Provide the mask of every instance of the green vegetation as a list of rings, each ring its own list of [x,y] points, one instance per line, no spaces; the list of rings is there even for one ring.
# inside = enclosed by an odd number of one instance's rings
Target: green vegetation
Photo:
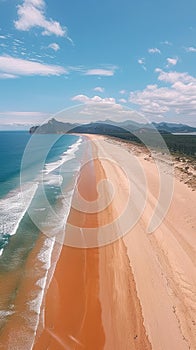
[[[182,154],[190,156],[195,156],[196,154],[196,136],[192,135],[176,135],[164,133],[161,135],[167,146],[170,152],[176,154]],[[133,142],[137,144],[144,144],[151,147],[161,151],[163,148],[164,150],[164,144],[161,142],[159,134],[152,132],[148,131],[150,132],[145,132],[145,134],[141,134],[140,136],[135,133],[135,135],[131,135],[127,133],[115,135],[111,135],[109,136],[114,136],[119,138],[122,139]]]
[[[196,136],[192,135],[179,135],[165,134],[167,135],[163,135],[163,137],[171,153],[176,153],[185,154],[191,156],[195,156],[196,154]]]
[[[175,135],[171,132],[195,132],[196,128],[180,124],[157,123],[147,124],[143,124],[133,123],[133,121],[128,121],[116,123],[111,121],[101,122],[94,122],[87,124],[76,124],[60,122],[53,118],[46,123],[40,126],[35,126],[30,129],[30,133],[46,134],[51,133],[64,134],[68,133],[97,134],[106,135],[111,137],[115,137],[138,144],[142,144],[164,152],[166,142],[166,144],[171,153],[178,154],[183,154],[189,156],[195,156],[196,152],[196,136],[192,135]],[[160,136],[161,133],[162,139]]]

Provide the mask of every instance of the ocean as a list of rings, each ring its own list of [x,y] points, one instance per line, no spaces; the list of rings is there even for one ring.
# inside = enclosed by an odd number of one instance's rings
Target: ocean
[[[60,254],[62,245],[58,238],[65,233],[65,227],[71,205],[72,197],[81,166],[81,160],[86,149],[84,138],[76,135],[47,135],[36,134],[30,135],[27,131],[11,132],[1,131],[0,136],[0,163],[1,167],[0,176],[0,324],[1,344],[8,350],[18,349],[23,350],[32,349],[39,322],[44,295],[47,289],[50,277]]]
[[[37,238],[39,231],[43,231],[45,226],[50,226],[51,232],[59,227],[64,227],[67,216],[69,212],[71,199],[76,178],[80,168],[80,161],[82,149],[82,137],[71,135],[41,135],[35,134],[31,136],[28,132],[24,131],[18,132],[10,132],[2,131],[0,134],[0,163],[1,167],[0,176],[0,258],[1,262],[5,258],[14,253],[11,248],[15,249],[15,245],[10,241],[16,241],[16,246],[20,245],[24,252],[27,253]],[[17,239],[12,237],[17,235]],[[25,246],[28,250],[25,252]]]

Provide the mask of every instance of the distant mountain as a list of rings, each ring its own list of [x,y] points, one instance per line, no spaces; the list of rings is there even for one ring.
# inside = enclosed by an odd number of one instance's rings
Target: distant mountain
[[[180,154],[191,156],[191,157],[196,155],[196,137],[188,135],[188,133],[195,132],[196,128],[182,124],[164,123],[139,124],[128,120],[124,122],[113,122],[110,120],[94,122],[87,124],[76,124],[60,122],[53,118],[46,123],[40,126],[36,126],[29,129],[30,133],[47,134],[64,134],[71,133],[94,134],[108,135],[109,136],[116,137],[139,144],[142,144],[155,149],[161,150],[165,151],[165,142],[170,152]],[[187,135],[174,135],[171,133],[187,133]],[[163,134],[161,139],[159,133]],[[0,238],[0,245],[3,244]],[[156,133],[156,128],[160,132]]]
[[[127,130],[132,132],[141,128],[142,127],[146,126],[146,124],[142,124],[131,120],[121,121],[123,122],[118,122],[107,119],[104,121],[99,121],[97,122],[106,124],[113,125],[123,128],[125,128]]]
[[[130,137],[131,136],[131,132],[130,132],[124,128],[120,127],[116,125],[99,122],[94,122],[96,123],[91,123],[77,126],[70,130],[69,132],[72,133],[77,133],[96,134],[108,135],[110,136],[121,135],[125,136],[126,135]]]
[[[34,126],[30,128],[29,132],[32,134],[32,133],[45,134],[57,133],[58,134],[64,134],[70,132],[68,131],[79,124],[66,123],[58,121],[54,118],[53,118],[47,122],[47,123],[40,126]]]
[[[169,133],[185,133],[196,132],[196,127],[192,127],[184,124],[166,123],[167,122],[157,123],[154,122],[150,123],[142,124],[129,120],[121,122],[114,122],[110,120],[100,121],[94,122],[87,124],[82,124],[63,122],[57,121],[54,117],[46,123],[40,126],[35,126],[30,128],[29,133],[36,133],[43,134],[54,133],[61,134],[73,132],[74,133],[91,133],[108,135],[121,134],[125,134],[128,136],[129,133],[134,133],[135,135],[149,132],[154,132],[156,128],[160,133],[164,134]]]
[[[196,132],[196,127],[192,127],[187,125],[174,123],[168,123],[164,122],[160,123],[154,123],[153,121],[152,125],[159,131],[166,131],[170,133],[185,133]]]

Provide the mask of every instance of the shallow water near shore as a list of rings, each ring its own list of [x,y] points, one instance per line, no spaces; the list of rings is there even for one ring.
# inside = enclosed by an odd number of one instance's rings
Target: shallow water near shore
[[[82,138],[74,135],[34,135],[34,142],[31,142],[31,136],[26,132],[0,132],[0,163],[1,161],[0,186],[0,292],[0,331],[2,331],[5,323],[14,312],[17,316],[17,307],[15,303],[18,291],[27,273],[32,283],[35,278],[35,272],[30,278],[31,272],[26,271],[26,266],[29,255],[40,239],[40,227],[51,226],[51,236],[54,236],[57,229],[63,227],[66,222],[66,218],[69,212],[73,189],[80,167],[80,160],[82,149]],[[39,290],[38,296],[43,286],[46,272],[51,262],[51,257],[54,244],[54,239],[42,235],[41,241],[35,260],[40,266],[40,276],[37,276],[36,281],[40,280],[38,288]],[[29,152],[25,161],[24,152],[30,144]],[[47,153],[44,163],[40,161],[43,154]],[[51,148],[47,149],[50,144]]]

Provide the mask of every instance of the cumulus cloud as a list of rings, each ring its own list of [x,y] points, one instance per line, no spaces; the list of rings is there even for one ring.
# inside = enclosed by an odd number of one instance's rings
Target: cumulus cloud
[[[59,49],[60,51],[60,46],[56,43],[52,43],[47,47],[55,51],[56,53]]]
[[[152,85],[148,85],[144,90],[135,91],[130,93],[129,101],[139,106],[141,111],[144,115],[153,116],[151,115],[162,116],[167,116],[168,114],[176,116],[180,115],[181,116],[191,117],[196,115],[196,78],[192,77],[187,73],[169,72],[165,72],[160,69],[156,69],[156,71],[159,75],[158,76],[158,80],[168,84],[169,82],[170,86],[164,86],[160,87],[156,84]]]
[[[176,58],[167,58],[167,66],[175,66],[179,60],[177,56]]]
[[[96,87],[93,89],[93,90],[97,92],[103,93],[104,92],[104,88],[102,87],[98,87],[100,86]]]
[[[113,76],[115,72],[114,69],[91,69],[87,70],[84,74],[90,76]]]
[[[188,74],[188,73],[172,71],[168,72],[166,72],[159,68],[156,68],[155,71],[157,73],[159,73],[158,78],[159,81],[163,81],[167,83],[171,83],[171,84],[175,83],[179,81],[185,83],[193,83],[195,82],[195,78]]]
[[[84,95],[80,94],[82,95],[77,95],[72,98],[72,101],[76,101],[87,104],[94,103],[111,104],[115,104],[116,102],[114,98],[101,98],[100,96],[96,96],[92,97],[91,98],[85,95]]]
[[[155,53],[161,54],[161,51],[157,48],[149,48],[148,51],[150,54],[157,54]]]
[[[54,35],[62,37],[64,36],[68,38],[67,28],[66,27],[62,27],[59,22],[55,21],[52,19],[47,19],[45,13],[45,1],[43,0],[24,0],[21,6],[19,4],[17,10],[18,18],[14,23],[17,30],[25,31],[29,31],[31,28],[38,27],[43,29],[42,34],[43,35]]]
[[[9,78],[16,78],[20,76],[31,76],[35,75],[46,76],[58,76],[64,74],[68,73],[67,72],[64,68],[60,66],[44,64],[39,62],[37,62],[16,58],[9,56],[0,56],[0,77]]]
[[[91,97],[82,94],[72,97],[72,101],[78,102],[84,105],[80,109],[76,109],[75,114],[73,118],[80,122],[90,122],[98,120],[103,120],[110,119],[114,121],[121,121],[129,119],[141,121],[141,116],[135,111],[125,108],[120,104],[116,102],[115,98],[111,97],[102,98],[98,95]],[[74,114],[74,108],[73,111]]]

